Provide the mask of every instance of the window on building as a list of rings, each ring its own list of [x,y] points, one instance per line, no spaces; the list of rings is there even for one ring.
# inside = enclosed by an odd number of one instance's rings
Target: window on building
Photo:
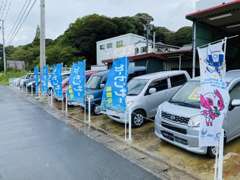
[[[105,45],[103,44],[101,45],[100,46],[100,50],[104,50],[105,49]]]
[[[135,53],[136,55],[139,54],[139,48],[135,48]]]
[[[186,83],[187,81],[187,79],[185,75],[183,73],[182,75],[178,75],[176,76],[170,77],[171,82],[171,86],[174,87],[180,86]]]
[[[116,47],[119,48],[123,47],[124,45],[123,46],[123,41],[121,40],[122,41],[117,41],[116,43]]]
[[[107,45],[107,49],[113,48],[112,47],[112,43],[108,43]]]

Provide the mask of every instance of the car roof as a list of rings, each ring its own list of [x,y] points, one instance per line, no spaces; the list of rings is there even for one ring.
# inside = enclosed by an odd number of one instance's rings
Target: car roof
[[[185,71],[161,71],[163,72],[159,72],[148,74],[135,77],[134,79],[146,79],[148,80],[153,79],[157,79],[162,77],[173,76],[177,75],[184,74],[187,72]]]
[[[226,74],[224,78],[224,82],[225,80],[228,84],[229,83],[233,81],[238,78],[240,78],[240,70],[233,70],[226,72]],[[191,80],[200,81],[200,77],[195,77],[197,78],[194,78]]]

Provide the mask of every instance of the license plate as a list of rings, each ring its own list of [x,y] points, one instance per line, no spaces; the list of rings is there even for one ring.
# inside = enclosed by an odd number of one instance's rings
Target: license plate
[[[174,135],[170,133],[163,131],[162,132],[163,136],[168,139],[172,141],[174,140]]]

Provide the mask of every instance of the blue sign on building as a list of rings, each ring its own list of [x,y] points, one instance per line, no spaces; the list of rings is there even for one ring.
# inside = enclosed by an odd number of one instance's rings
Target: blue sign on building
[[[41,79],[41,87],[42,95],[46,95],[48,91],[48,77],[49,79],[48,74],[48,66],[45,65],[43,68],[43,73]]]

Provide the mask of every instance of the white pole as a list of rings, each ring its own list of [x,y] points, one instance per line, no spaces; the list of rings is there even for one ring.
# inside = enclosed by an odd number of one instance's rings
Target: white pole
[[[91,99],[92,98],[88,97],[88,126],[90,129],[91,125]]]
[[[31,94],[33,97],[34,92],[33,94],[33,85],[31,85]],[[26,86],[27,86],[27,85],[26,84]]]
[[[68,113],[68,100],[67,91],[65,94],[65,104],[66,102],[65,107],[65,112],[67,116]]]
[[[128,113],[129,112],[125,111],[125,141],[127,141],[127,125]]]
[[[128,123],[129,127],[128,125],[129,130],[128,135],[128,140],[130,144],[132,141],[132,114],[130,106],[128,109],[128,116],[129,122]]]
[[[219,157],[218,159],[219,151],[219,142],[218,145],[214,148],[216,148],[216,152],[215,163],[215,171],[214,180],[218,180],[218,161]]]
[[[192,77],[194,78],[196,75],[195,68],[196,70],[196,22],[193,22],[193,57],[192,72]]]
[[[43,69],[44,65],[46,65],[45,47],[45,0],[40,0],[40,72],[41,70],[40,74],[42,75],[43,73]]]
[[[53,106],[53,89],[51,89],[51,106]]]
[[[224,131],[222,128],[221,135],[219,145],[219,153],[218,168],[218,180],[222,180],[223,178],[223,160],[224,156],[223,158],[224,148]]]
[[[85,98],[84,104],[85,102],[84,107],[84,122],[86,122],[86,112],[87,104],[87,100],[85,96],[84,100]]]
[[[6,54],[5,49],[5,34],[4,30],[5,32],[4,25],[4,20],[1,20],[2,24],[2,31],[3,45],[3,55],[4,69],[4,74],[6,74],[7,70]]]

